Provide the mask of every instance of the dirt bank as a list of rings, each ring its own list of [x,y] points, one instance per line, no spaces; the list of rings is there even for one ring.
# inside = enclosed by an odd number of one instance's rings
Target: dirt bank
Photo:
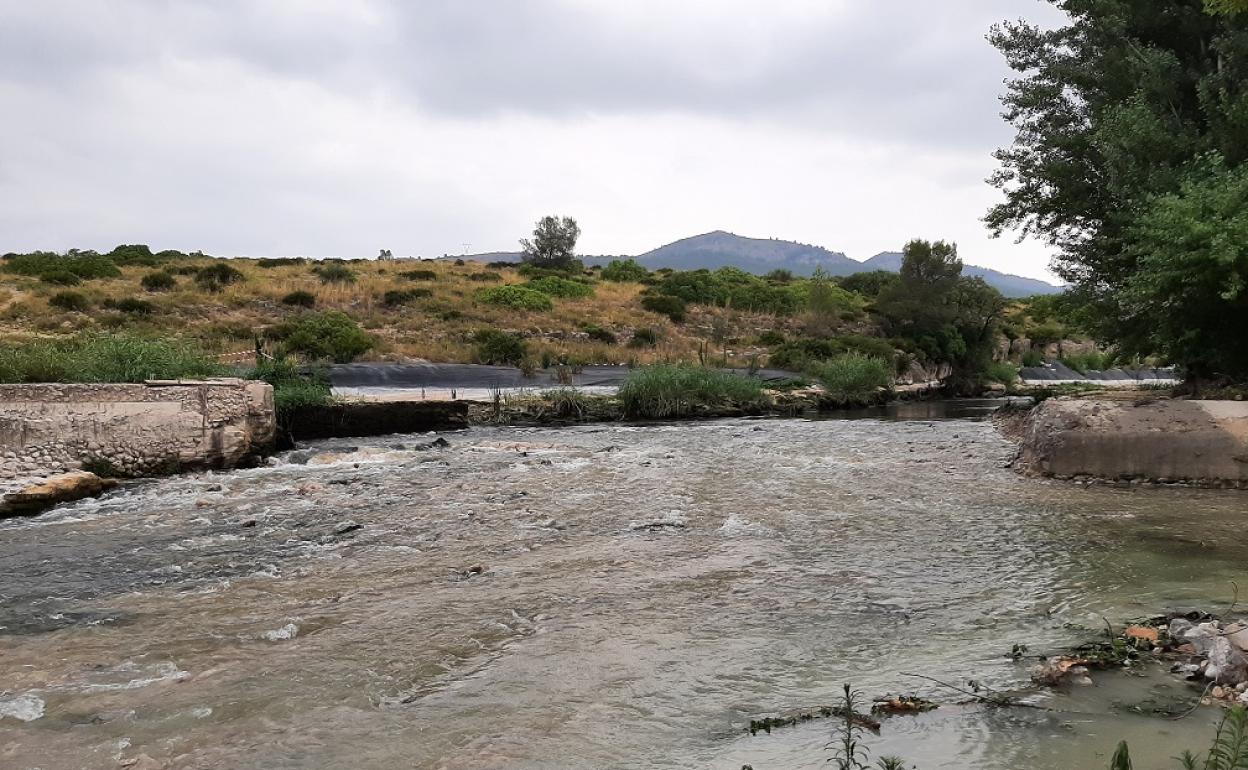
[[[1064,478],[1084,477],[1121,480],[1137,480],[1248,488],[1248,402],[1179,400],[1172,399],[1123,401],[1049,399],[1034,409],[1028,416],[1021,433],[1021,442],[1016,466],[1031,474]]]

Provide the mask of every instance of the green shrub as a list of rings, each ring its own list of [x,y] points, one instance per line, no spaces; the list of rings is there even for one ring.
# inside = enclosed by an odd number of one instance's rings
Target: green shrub
[[[196,378],[224,374],[227,370],[210,357],[193,347],[169,340],[161,340],[123,334],[90,334],[55,340],[41,340],[21,345],[0,347],[0,382],[139,382],[149,379]]]
[[[733,308],[750,311],[771,313],[779,315],[792,315],[806,306],[808,287],[804,284],[773,284],[737,268],[725,267],[714,271],[704,270],[670,273],[657,284],[658,293],[678,297],[688,303]],[[831,287],[846,297],[851,296],[837,287]]]
[[[361,329],[357,322],[349,316],[339,310],[305,315],[278,327],[276,334],[282,341],[283,352],[298,354],[312,360],[330,360],[336,363],[350,363],[373,347],[373,338]]]
[[[383,296],[383,304],[389,307],[396,307],[404,305],[421,298],[429,297],[433,293],[427,289],[408,289],[406,290],[390,290],[385,292]]]
[[[81,278],[77,275],[67,270],[52,270],[39,275],[40,281],[54,285],[69,286],[77,285],[81,283]]]
[[[205,266],[191,264],[187,264],[183,265],[178,265],[171,267],[165,269],[173,275],[194,276]]]
[[[1045,362],[1044,356],[1039,351],[1032,349],[1024,353],[1021,358],[1021,364],[1025,367],[1037,367],[1042,366]]]
[[[27,254],[7,254],[3,261],[3,269],[8,272],[30,276],[41,276],[48,273],[58,272],[69,272],[84,280],[90,279],[119,277],[121,273],[116,264],[108,258],[93,252],[72,250],[65,255],[61,255],[51,252],[34,252]]]
[[[280,358],[271,360],[263,359],[258,362],[256,367],[243,375],[248,379],[260,380],[271,384],[274,389],[274,404],[279,420],[283,420],[292,410],[302,407],[324,405],[333,401],[329,379],[325,372],[318,369],[304,374],[296,364],[288,359]]]
[[[1043,348],[1049,344],[1057,342],[1067,337],[1067,333],[1065,327],[1056,322],[1047,322],[1038,325],[1026,330],[1026,335],[1030,340],[1033,345]]]
[[[830,401],[839,406],[864,405],[872,403],[879,397],[881,389],[889,387],[892,381],[892,363],[882,359],[851,352],[829,360],[812,364],[807,372],[822,384]]]
[[[270,269],[282,266],[301,265],[306,264],[307,260],[301,257],[293,258],[262,258],[257,261],[257,265],[261,268]]]
[[[985,367],[984,378],[989,382],[999,383],[1008,387],[1016,383],[1019,378],[1019,372],[1017,368],[1007,362],[992,362]]]
[[[502,275],[496,272],[486,271],[487,272],[482,272],[470,274],[466,277],[470,280],[480,282],[496,282],[502,280]]]
[[[475,355],[477,361],[482,364],[505,365],[511,365],[518,366],[525,358],[527,354],[527,346],[524,340],[517,335],[507,333],[497,329],[481,329],[474,335]]]
[[[552,297],[572,299],[590,297],[595,293],[593,287],[585,283],[554,276],[548,276],[529,281],[524,286]]]
[[[674,323],[682,323],[686,316],[686,304],[684,300],[674,296],[659,294],[644,294],[641,299],[641,306],[645,310],[666,316]]]
[[[282,297],[280,301],[283,304],[288,306],[310,308],[314,307],[316,302],[315,297],[312,293],[305,290],[295,290]]]
[[[900,282],[899,274],[881,270],[857,273],[837,279],[841,288],[871,299],[878,297],[883,291]]]
[[[618,396],[626,416],[635,418],[658,419],[686,416],[706,407],[736,406],[745,408],[763,406],[768,401],[758,380],[720,371],[684,365],[668,365],[664,364],[633,370],[618,391]]]
[[[313,269],[313,271],[320,279],[322,283],[326,284],[335,283],[339,284],[354,283],[357,277],[354,271],[342,264],[335,263],[323,264]]]
[[[1115,357],[1112,353],[1092,352],[1085,354],[1072,354],[1061,357],[1060,361],[1068,367],[1082,374],[1092,371],[1103,371],[1114,366]]]
[[[137,244],[127,245],[123,244],[116,247],[110,252],[106,256],[117,265],[136,266],[153,266],[157,265],[157,259],[148,246],[143,244]]]
[[[828,338],[805,338],[784,342],[771,353],[769,364],[774,367],[796,371],[803,371],[813,364],[833,359],[847,353],[856,352],[869,357],[878,358],[892,364],[896,358],[896,353],[891,342],[878,338],[851,334]]]
[[[90,303],[84,295],[78,292],[70,291],[61,291],[51,296],[48,301],[51,306],[68,311],[83,312],[90,308]]]
[[[151,315],[155,310],[155,306],[149,301],[137,298],[129,297],[119,300],[116,304],[116,308],[122,312],[135,315]]]
[[[617,343],[617,338],[615,334],[609,330],[595,324],[589,324],[584,327],[586,333],[590,339],[612,345]]]
[[[768,330],[759,335],[758,340],[759,344],[769,347],[773,347],[783,345],[786,341],[784,334],[776,330]]]
[[[795,279],[794,273],[787,269],[777,269],[769,272],[764,276],[764,280],[772,283],[781,284],[787,284],[792,283]]]
[[[476,298],[485,303],[519,310],[538,311],[548,311],[553,309],[553,302],[548,294],[526,287],[513,285],[501,285],[482,289],[477,292]]]
[[[153,292],[167,291],[175,287],[177,284],[176,278],[171,274],[164,271],[148,273],[141,280],[141,285],[146,291]]]
[[[652,347],[658,344],[659,339],[659,335],[654,329],[647,327],[643,327],[635,330],[632,337],[629,342],[629,347],[635,348],[648,347]]]
[[[605,280],[615,282],[642,282],[650,276],[649,270],[632,258],[624,260],[613,260],[601,270],[601,277]]]
[[[413,270],[400,273],[400,277],[414,281],[431,281],[436,280],[438,276],[435,271],[423,269]]]
[[[240,271],[222,261],[218,261],[211,265],[200,268],[195,274],[195,282],[204,290],[215,293],[223,290],[225,286],[244,281],[246,276]]]

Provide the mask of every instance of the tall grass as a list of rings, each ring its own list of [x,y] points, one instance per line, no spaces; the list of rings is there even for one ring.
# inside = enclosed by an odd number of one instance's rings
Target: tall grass
[[[759,381],[721,371],[686,365],[661,364],[634,370],[617,393],[627,417],[655,419],[686,416],[706,407],[734,406],[743,407],[766,405],[767,398]]]
[[[294,363],[288,359],[260,360],[256,367],[245,374],[245,378],[265,381],[273,386],[275,410],[280,418],[301,407],[325,405],[332,402],[331,387],[327,376],[323,370],[317,369],[305,373]]]
[[[51,340],[37,340],[22,344],[0,345],[0,382],[11,383],[59,382],[68,383],[115,382],[139,382],[150,379],[174,379],[216,376],[228,373],[227,369],[195,347],[170,340],[161,340],[126,334],[112,335],[86,334],[70,338]]]
[[[854,352],[842,355],[828,361],[812,364],[808,370],[809,374],[823,385],[830,401],[839,406],[867,405],[878,400],[881,390],[890,387],[892,380],[892,365],[884,360]]]

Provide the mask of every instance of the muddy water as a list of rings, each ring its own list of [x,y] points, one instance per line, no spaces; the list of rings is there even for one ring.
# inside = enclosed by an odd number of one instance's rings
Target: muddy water
[[[1241,534],[1248,498],[1233,492],[1088,488],[1023,479],[1001,466],[1011,449],[984,421],[867,419],[851,421],[730,421],[679,426],[483,429],[448,436],[449,448],[418,449],[423,436],[359,442],[355,451],[295,454],[273,468],[136,483],[104,499],[66,506],[35,520],[0,522],[0,768],[732,768],[826,768],[830,725],[819,721],[751,738],[744,729],[750,718],[834,702],[844,681],[870,694],[915,691],[950,704],[920,718],[892,718],[869,744],[875,756],[900,752],[923,768],[1098,769],[1121,736],[1162,759],[1205,741],[1216,713],[1206,708],[1179,722],[1137,716],[1125,707],[1152,697],[1196,697],[1163,672],[1097,677],[1096,687],[1034,697],[1051,711],[955,706],[950,693],[903,671],[1008,689],[1026,684],[1026,666],[1005,659],[1014,642],[1042,652],[1083,638],[1102,621],[1227,598],[1248,553]]]

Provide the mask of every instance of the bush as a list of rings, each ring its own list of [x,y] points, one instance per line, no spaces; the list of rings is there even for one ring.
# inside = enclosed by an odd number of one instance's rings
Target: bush
[[[0,382],[21,383],[46,382],[139,382],[149,379],[168,379],[191,378],[220,375],[226,372],[225,368],[195,348],[175,342],[122,334],[91,334],[65,339],[40,341],[0,348]]]
[[[1028,351],[1022,355],[1021,360],[1022,367],[1037,367],[1042,366],[1045,362],[1044,356],[1038,351],[1033,349]]]
[[[527,287],[511,285],[504,285],[480,289],[476,295],[477,299],[488,304],[506,307],[519,310],[536,311],[548,311],[553,309],[553,303],[549,295]]]
[[[615,334],[609,330],[595,324],[589,324],[585,326],[585,331],[590,339],[610,344],[617,344],[617,338]]]
[[[554,276],[548,276],[529,281],[524,286],[552,297],[573,299],[593,296],[594,290],[592,286],[582,282]]]
[[[385,292],[383,296],[383,304],[389,307],[398,307],[409,303],[417,299],[428,297],[432,295],[431,291],[427,289],[408,289],[406,290],[390,290]]]
[[[146,291],[153,292],[167,291],[175,287],[177,284],[176,278],[168,272],[161,271],[147,274],[141,280],[141,285]]]
[[[658,365],[634,370],[619,389],[618,396],[626,416],[637,418],[659,419],[689,415],[702,408],[727,406],[752,407],[765,405],[767,400],[760,381],[721,371],[683,365]]]
[[[496,282],[502,280],[502,275],[496,272],[485,271],[487,272],[474,273],[467,276],[469,280],[480,282]]]
[[[283,304],[288,306],[310,308],[314,307],[316,302],[315,297],[312,293],[305,290],[295,290],[282,297],[280,301]]]
[[[660,294],[644,294],[641,299],[641,306],[645,310],[666,316],[674,323],[681,323],[685,320],[686,312],[686,303],[678,297]]]
[[[195,274],[195,282],[204,290],[215,293],[223,290],[225,286],[244,281],[246,276],[240,271],[222,261],[218,261],[211,265],[200,268]]]
[[[78,292],[70,291],[61,291],[51,296],[48,301],[51,306],[68,311],[83,312],[90,308],[90,303],[84,295]]]
[[[154,266],[158,263],[157,258],[146,244],[123,245],[116,247],[106,255],[116,265],[137,266]]]
[[[260,380],[271,384],[274,389],[274,406],[279,420],[283,420],[293,410],[302,407],[324,405],[333,401],[329,379],[323,371],[317,370],[307,374],[303,373],[295,363],[285,358],[273,360],[260,360],[256,367],[243,375],[248,379]]]
[[[633,335],[629,342],[629,347],[638,348],[656,346],[659,340],[659,335],[653,328],[643,327],[635,330]]]
[[[300,257],[294,258],[262,258],[257,261],[257,265],[261,268],[270,269],[282,266],[301,265],[306,264],[307,259]]]
[[[841,288],[868,298],[873,299],[877,297],[885,290],[900,282],[899,274],[881,270],[856,273],[840,278],[838,282]]]
[[[758,339],[758,343],[765,346],[772,347],[783,345],[786,341],[784,334],[776,330],[768,330],[759,335]]]
[[[149,301],[137,298],[129,297],[122,299],[116,303],[116,308],[125,313],[137,315],[151,315],[155,310],[155,306]]]
[[[1082,374],[1092,371],[1104,371],[1112,367],[1116,358],[1112,353],[1093,352],[1085,354],[1072,354],[1061,357],[1060,361],[1066,366]]]
[[[602,268],[601,277],[605,280],[615,282],[642,282],[650,276],[649,270],[631,258],[624,260],[613,260],[606,266]]]
[[[39,278],[43,282],[55,285],[68,286],[73,286],[81,283],[81,279],[75,274],[67,270],[51,270],[40,275]]]
[[[437,272],[425,269],[413,270],[400,273],[400,277],[414,281],[433,281],[437,279]]]
[[[892,364],[896,358],[896,353],[890,341],[877,338],[851,334],[830,338],[804,338],[783,343],[770,355],[770,366],[801,372],[817,362],[830,360],[851,352],[859,353],[868,357],[878,358]]]
[[[1006,362],[992,362],[985,368],[984,377],[988,382],[993,382],[1008,386],[1013,385],[1019,378],[1019,372],[1017,368]]]
[[[193,276],[197,274],[204,266],[191,264],[186,264],[166,268],[166,271],[174,275]]]
[[[342,264],[333,263],[318,266],[312,270],[320,279],[323,284],[337,283],[354,283],[357,277],[354,271]]]
[[[312,360],[331,360],[336,363],[349,363],[372,348],[374,343],[372,337],[362,330],[356,321],[341,311],[329,311],[323,313],[307,315],[281,326],[275,331],[281,340],[283,351],[302,355]]]
[[[525,341],[517,335],[510,334],[497,329],[481,329],[473,336],[476,360],[480,363],[485,364],[518,366],[525,358],[527,354],[527,347]]]
[[[881,389],[889,387],[892,381],[892,364],[884,360],[854,352],[814,364],[808,370],[809,374],[821,383],[827,391],[827,399],[839,406],[867,405],[878,399]]]
[[[84,280],[90,279],[118,277],[121,273],[116,264],[108,258],[91,251],[80,252],[72,250],[65,255],[61,255],[51,252],[34,252],[27,254],[9,254],[4,257],[3,269],[8,272],[30,276],[41,276],[48,273],[69,272]]]

